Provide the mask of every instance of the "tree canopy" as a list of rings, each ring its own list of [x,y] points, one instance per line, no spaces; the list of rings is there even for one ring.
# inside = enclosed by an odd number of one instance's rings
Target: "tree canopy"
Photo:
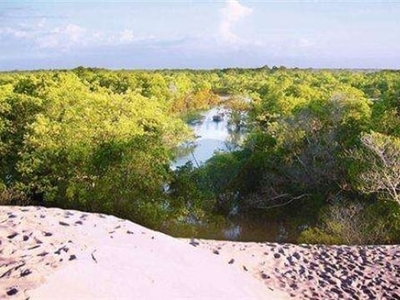
[[[61,70],[0,73],[0,202],[10,204],[38,204],[73,208],[110,213],[154,226],[173,220],[190,223],[213,214],[228,214],[235,210],[254,210],[273,211],[276,218],[300,218],[310,228],[302,238],[327,240],[323,232],[336,235],[335,242],[351,242],[338,236],[349,234],[331,224],[348,222],[354,210],[367,225],[359,230],[365,235],[377,236],[373,222],[388,230],[379,232],[387,242],[400,240],[398,216],[400,182],[399,157],[400,119],[399,115],[400,93],[400,72],[387,70],[373,72],[356,70],[310,70],[278,68],[202,70],[113,71],[80,67],[72,70]],[[217,105],[225,105],[232,131],[244,130],[247,136],[241,146],[228,153],[220,153],[198,169],[188,165],[174,171],[170,167],[177,146],[193,136],[185,122],[201,111]],[[357,241],[370,241],[359,235]],[[351,228],[362,227],[353,222]],[[387,215],[378,217],[384,211]]]

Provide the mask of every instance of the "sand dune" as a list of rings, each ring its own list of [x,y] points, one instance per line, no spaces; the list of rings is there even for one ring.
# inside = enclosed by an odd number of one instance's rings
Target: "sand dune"
[[[400,299],[400,246],[396,245],[376,246],[336,246],[314,245],[301,245],[266,243],[247,243],[220,241],[198,240],[185,240],[197,248],[208,250],[233,268],[249,273],[257,280],[276,290],[284,291],[294,299],[375,299],[385,300]]]
[[[287,294],[272,290],[246,273],[234,269],[214,255],[203,250],[195,248],[184,242],[124,220],[109,216],[57,209],[48,209],[37,207],[12,207],[0,206],[0,298],[9,299],[102,299],[279,299],[288,299]]]
[[[400,249],[399,245],[383,246],[341,246],[299,245],[268,243],[245,243],[207,240],[177,239],[112,216],[38,207],[12,207],[0,206],[0,299],[131,299],[324,299],[400,299]]]

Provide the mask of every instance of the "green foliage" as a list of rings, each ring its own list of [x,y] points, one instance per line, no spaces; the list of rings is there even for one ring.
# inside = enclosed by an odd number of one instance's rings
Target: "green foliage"
[[[400,222],[398,217],[400,210],[398,206],[391,205],[390,202],[384,201],[378,202],[371,204],[359,202],[353,202],[344,201],[331,204],[323,210],[319,226],[309,228],[302,232],[298,239],[298,243],[327,244],[340,244],[357,245],[391,243],[395,243],[399,241]]]
[[[400,71],[363,72],[289,69],[280,67],[253,69],[231,69],[204,71],[182,70],[136,71],[112,71],[79,67],[71,71],[51,71],[0,73],[0,203],[32,203],[84,209],[111,213],[149,225],[161,227],[168,223],[200,223],[216,212],[228,214],[233,208],[273,210],[278,215],[298,220],[295,215],[302,214],[309,220],[321,219],[320,226],[308,229],[301,237],[305,241],[332,243],[358,243],[393,242],[398,234],[399,183],[400,123],[399,111]],[[183,121],[195,117],[199,111],[221,104],[219,99],[224,99],[233,128],[245,127],[247,135],[242,147],[230,153],[218,154],[200,168],[185,166],[174,172],[169,167],[177,145],[190,137],[191,133]],[[331,201],[339,194],[349,195],[360,202],[342,202],[331,206]],[[355,239],[348,238],[349,221],[353,221]],[[351,219],[352,203],[362,203]],[[387,233],[383,228],[391,228]]]
[[[240,97],[231,97],[226,101],[224,101],[224,107],[228,110],[229,120],[229,124],[232,129],[232,126],[234,130],[239,131],[246,123],[247,114],[250,108],[250,98]]]
[[[50,72],[42,75],[31,74],[16,81],[15,87],[5,86],[1,94],[1,162],[2,196],[6,198],[4,192],[9,190],[7,198],[15,198],[20,194],[25,198],[37,199],[45,204],[111,213],[145,223],[155,225],[163,221],[162,208],[166,197],[161,187],[170,180],[169,162],[172,156],[172,148],[189,135],[188,129],[179,119],[170,115],[164,104],[164,99],[154,101],[155,94],[148,98],[126,88],[123,94],[101,89],[102,87],[93,88],[71,72]],[[45,81],[39,80],[42,76],[47,77]]]
[[[353,179],[354,185],[357,189],[363,193],[369,194],[374,193],[381,193],[390,199],[400,204],[400,138],[374,132],[362,135],[361,140],[363,147],[352,151],[349,154],[354,160],[350,173]]]
[[[344,244],[342,239],[340,237],[331,235],[333,234],[317,227],[315,228],[310,228],[302,232],[300,236],[298,237],[297,242],[300,244],[316,244],[335,245],[339,245]],[[334,225],[341,227],[338,223],[334,224],[331,224],[331,226]],[[337,231],[339,230],[334,230]]]
[[[208,212],[212,211],[214,202],[213,201],[213,194],[206,189],[202,189],[200,185],[200,179],[197,171],[190,162],[185,165],[177,169],[174,173],[174,177],[170,184],[168,192],[170,197],[169,208],[172,211],[176,212],[173,219],[179,223],[190,224],[200,223],[206,216]]]
[[[250,200],[246,204],[264,208],[284,205],[296,199],[313,198],[309,196],[324,194],[326,198],[332,193],[341,189],[343,182],[347,182],[345,176],[347,166],[343,163],[342,156],[348,147],[358,142],[361,132],[368,129],[371,114],[370,103],[359,90],[339,84],[335,89],[329,86],[332,91],[324,95],[317,91],[313,94],[311,86],[307,89],[303,88],[300,93],[297,85],[284,76],[283,88],[279,87],[278,92],[270,94],[262,100],[254,104],[254,111],[250,113],[252,120],[252,130],[247,141],[247,147],[252,150],[255,159],[248,161],[250,170],[259,170],[252,179],[259,183],[253,185]],[[269,94],[273,87],[268,87]],[[303,98],[293,98],[299,95]],[[305,95],[307,91],[311,96]]]

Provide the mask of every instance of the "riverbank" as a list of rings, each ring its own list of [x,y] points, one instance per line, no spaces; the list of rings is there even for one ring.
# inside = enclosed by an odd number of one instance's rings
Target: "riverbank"
[[[218,257],[227,264],[234,268],[250,274],[256,279],[272,289],[284,291],[294,299],[400,299],[400,245],[362,246],[338,246],[282,244],[272,243],[251,243],[205,240],[185,239],[185,241],[194,247],[206,250]]]

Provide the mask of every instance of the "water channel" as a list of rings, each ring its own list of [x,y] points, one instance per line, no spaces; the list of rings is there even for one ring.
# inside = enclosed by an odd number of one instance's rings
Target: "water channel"
[[[173,163],[172,168],[174,169],[190,161],[194,166],[198,166],[202,164],[207,160],[213,156],[216,151],[227,151],[229,140],[231,136],[228,127],[227,117],[222,118],[219,122],[213,121],[213,117],[219,114],[224,114],[226,117],[226,111],[218,107],[209,110],[203,113],[202,114],[200,119],[193,122],[189,125],[192,129],[196,137],[195,141],[184,146],[181,150],[184,154],[181,156]]]
[[[226,218],[217,218],[213,221],[203,224],[191,224],[165,229],[166,233],[170,234],[177,237],[191,237],[211,239],[262,242],[266,241],[273,242],[295,242],[299,229],[294,229],[288,230],[289,226],[282,220],[272,220],[266,215],[259,212],[255,213],[243,213],[233,214]],[[170,166],[174,169],[185,164],[190,160],[194,166],[199,166],[214,155],[215,151],[227,151],[236,147],[245,136],[245,132],[233,132],[229,129],[226,111],[217,107],[203,113],[201,119],[195,122],[190,125],[194,132],[196,139],[189,147],[183,148],[182,155]],[[224,114],[224,117],[218,122],[214,121],[213,117],[219,114]]]

